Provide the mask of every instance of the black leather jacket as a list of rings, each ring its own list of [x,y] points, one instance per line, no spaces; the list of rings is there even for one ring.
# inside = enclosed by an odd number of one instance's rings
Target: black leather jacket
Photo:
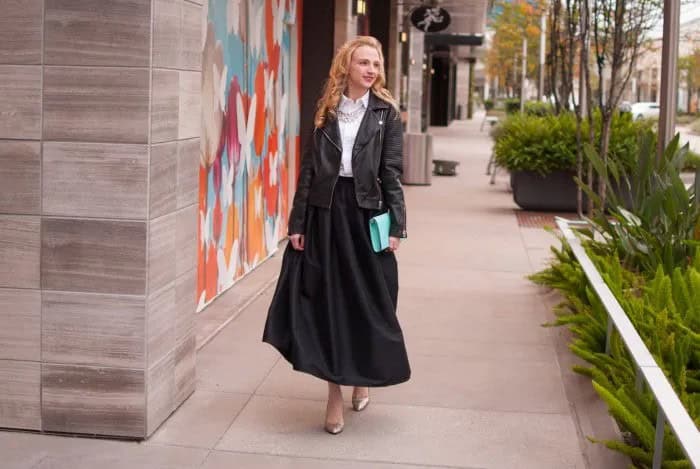
[[[406,214],[403,190],[399,179],[402,173],[402,126],[397,112],[393,107],[370,92],[368,107],[357,134],[352,155],[352,168],[357,202],[360,207],[380,211],[389,210],[391,221],[390,236],[406,238]],[[327,208],[331,206],[333,192],[339,176],[342,153],[342,147],[338,121],[329,117],[323,127],[315,129],[304,151],[298,182],[288,226],[288,234],[304,234],[307,206],[312,205]]]

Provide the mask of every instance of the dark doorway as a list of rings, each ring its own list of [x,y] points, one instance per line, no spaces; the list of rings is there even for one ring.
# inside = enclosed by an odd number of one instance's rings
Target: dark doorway
[[[304,0],[302,16],[301,76],[301,88],[300,131],[302,152],[313,129],[313,121],[317,102],[321,95],[323,85],[326,79],[334,53],[333,43],[334,39],[335,15],[334,2],[326,0]]]
[[[382,51],[386,63],[389,49],[389,28],[391,16],[391,2],[387,0],[383,0],[368,2],[369,6],[369,34],[379,40],[382,45]],[[385,69],[387,76],[387,82],[390,82],[390,78],[388,75],[388,67],[385,62]]]
[[[450,117],[450,105],[451,85],[450,87],[451,64],[448,56],[433,54],[431,62],[432,67],[430,71],[431,76],[430,81],[430,126],[448,126]]]

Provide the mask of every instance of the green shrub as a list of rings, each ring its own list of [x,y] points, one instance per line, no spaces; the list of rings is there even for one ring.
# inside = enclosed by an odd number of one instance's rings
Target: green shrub
[[[494,150],[497,163],[511,171],[536,171],[543,175],[556,171],[575,171],[577,159],[576,150],[576,116],[572,113],[563,113],[558,115],[547,114],[543,115],[514,114],[507,117],[494,136]],[[636,165],[636,156],[639,148],[638,141],[640,134],[649,128],[650,123],[633,121],[629,114],[616,114],[613,118],[611,128],[611,137],[609,147],[609,159],[620,162],[625,169]],[[594,113],[595,128],[600,129],[600,113]],[[588,134],[588,122],[584,122],[581,133],[585,139]],[[596,146],[600,139],[600,130],[595,133]]]
[[[484,107],[486,111],[489,111],[493,109],[494,107],[494,101],[491,99],[485,99],[484,102]]]
[[[574,115],[568,113],[557,116],[532,116],[517,114],[509,116],[501,125],[496,137],[494,150],[497,163],[511,171],[525,170],[538,172],[543,175],[559,170],[570,170],[576,167],[576,119]]]
[[[605,353],[607,313],[568,246],[564,243],[561,250],[553,248],[556,258],[549,268],[531,277],[536,283],[560,290],[565,300],[556,307],[557,320],[553,325],[566,326],[575,334],[569,349],[588,363],[589,367],[577,366],[573,370],[592,379],[593,388],[605,402],[622,430],[632,436],[626,442],[614,441],[601,441],[609,448],[630,456],[636,468],[650,468],[653,451],[657,407],[649,390],[635,386],[635,366],[626,350],[618,333],[611,335],[609,355]],[[616,255],[600,251],[601,244],[588,239],[585,244],[589,256],[671,384],[693,420],[700,423],[700,339],[700,273],[694,265],[686,270],[676,269],[670,275],[660,269],[651,275],[629,272]],[[664,467],[691,467],[674,435],[667,428],[664,439]]]
[[[700,169],[700,154],[691,150],[689,150],[687,154],[685,164],[683,168],[684,171],[695,171]]]
[[[551,103],[536,101],[530,101],[525,103],[524,108],[524,112],[529,115],[538,116],[544,116],[554,114],[554,107]]]
[[[686,188],[679,176],[688,154],[688,146],[681,147],[677,135],[665,150],[662,158],[657,158],[655,133],[647,129],[640,137],[637,163],[631,167],[624,167],[624,160],[605,162],[589,144],[584,150],[597,175],[607,186],[608,212],[603,214],[601,199],[585,185],[581,185],[596,205],[596,214],[590,219],[591,229],[581,231],[580,236],[589,257],[633,325],[695,423],[700,425],[700,258],[696,250],[700,236],[700,185]],[[609,407],[609,411],[629,438],[624,441],[602,441],[607,447],[631,457],[634,468],[650,469],[652,460],[657,406],[648,388],[635,386],[636,369],[618,333],[611,335],[609,353],[605,353],[607,314],[569,246],[563,240],[561,249],[552,248],[555,258],[548,268],[529,278],[536,283],[560,290],[565,300],[555,308],[557,319],[553,325],[567,326],[574,336],[569,349],[588,363],[588,367],[574,367],[575,371],[591,378],[594,389]],[[674,434],[666,427],[664,434],[663,468],[691,468]],[[630,201],[622,201],[614,186],[627,188],[631,192]]]
[[[514,114],[519,112],[520,110],[520,99],[518,98],[509,98],[504,101],[504,105],[506,113],[509,114]]]

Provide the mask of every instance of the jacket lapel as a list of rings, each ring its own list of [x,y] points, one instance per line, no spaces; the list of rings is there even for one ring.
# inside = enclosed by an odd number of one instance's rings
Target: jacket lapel
[[[368,108],[362,120],[354,143],[352,155],[353,159],[369,142],[379,131],[385,124],[385,122],[379,122],[379,110],[387,108],[389,105],[370,92]]]
[[[340,135],[339,124],[337,118],[329,118],[321,129],[326,136],[330,139],[332,144],[336,147],[342,155],[342,143]]]
[[[365,113],[360,125],[353,148],[352,155],[353,159],[361,151],[378,131],[379,131],[380,127],[379,121],[373,109],[369,108]]]

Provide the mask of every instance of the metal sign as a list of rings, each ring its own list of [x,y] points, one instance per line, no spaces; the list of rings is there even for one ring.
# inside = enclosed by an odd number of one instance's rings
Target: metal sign
[[[424,32],[438,32],[444,30],[449,26],[451,19],[450,14],[443,8],[423,5],[414,9],[411,13],[411,23],[417,28]]]

